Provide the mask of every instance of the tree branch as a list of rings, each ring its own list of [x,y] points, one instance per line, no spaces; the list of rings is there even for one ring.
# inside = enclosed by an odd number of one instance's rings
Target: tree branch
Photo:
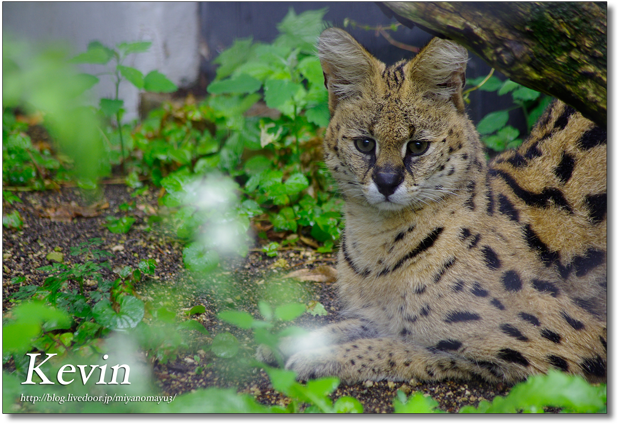
[[[519,2],[484,3],[480,2],[385,2],[386,6],[394,13],[412,21],[422,29],[454,40],[479,56],[495,69],[499,70],[515,82],[561,99],[604,128],[607,123],[607,3],[563,2],[559,3]]]

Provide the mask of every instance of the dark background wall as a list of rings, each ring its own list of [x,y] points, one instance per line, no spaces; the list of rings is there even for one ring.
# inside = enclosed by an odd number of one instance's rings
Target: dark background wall
[[[206,55],[201,66],[202,79],[205,83],[212,81],[217,66],[210,62],[222,51],[231,46],[235,39],[252,37],[256,41],[271,42],[279,35],[276,26],[285,16],[291,7],[298,14],[308,10],[328,8],[324,19],[335,26],[343,27],[344,19],[348,18],[360,24],[373,26],[382,25],[386,26],[396,22],[395,18],[388,18],[375,2],[206,2],[199,5],[201,37],[206,44]],[[348,28],[346,29],[377,58],[387,63],[392,63],[402,59],[412,57],[413,53],[393,46],[380,35],[376,36],[374,31]],[[510,96],[499,97],[492,93],[484,92],[477,90],[470,95],[471,102],[468,106],[468,113],[473,121],[477,122],[489,112],[513,106]],[[413,46],[422,47],[431,39],[431,35],[416,27],[412,29],[400,27],[397,32],[389,32],[395,40]],[[467,70],[467,79],[489,74],[490,67],[478,57],[470,53],[470,59]],[[520,129],[523,135],[525,127],[524,119],[519,116],[511,116],[510,124]],[[496,72],[497,76],[504,79],[502,75]]]

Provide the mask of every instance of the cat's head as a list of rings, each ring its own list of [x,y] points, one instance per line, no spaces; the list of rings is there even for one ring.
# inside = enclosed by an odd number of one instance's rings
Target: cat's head
[[[468,144],[477,143],[477,136],[465,115],[462,93],[468,51],[452,41],[435,38],[409,62],[403,61],[389,67],[376,59],[343,30],[331,28],[324,31],[319,38],[318,49],[329,95],[329,106],[332,117],[325,139],[326,161],[347,199],[363,201],[382,210],[400,210],[404,208],[419,208],[430,202],[438,200],[462,185],[465,170],[471,160],[467,153]]]

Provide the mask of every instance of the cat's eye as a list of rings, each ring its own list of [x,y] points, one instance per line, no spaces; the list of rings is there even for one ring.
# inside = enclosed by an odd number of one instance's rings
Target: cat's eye
[[[374,152],[376,142],[372,139],[368,138],[360,138],[355,140],[355,145],[357,149],[361,152],[365,154],[370,154]]]
[[[428,149],[430,145],[431,144],[427,141],[421,140],[416,140],[409,142],[407,146],[407,152],[415,156],[418,156],[424,154]]]

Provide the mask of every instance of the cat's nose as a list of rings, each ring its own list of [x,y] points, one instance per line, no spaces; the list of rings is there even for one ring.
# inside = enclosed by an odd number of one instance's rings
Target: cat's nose
[[[373,180],[377,186],[379,192],[387,197],[394,193],[397,188],[403,180],[404,177],[402,172],[391,170],[387,171],[383,171],[375,172],[373,176]]]

